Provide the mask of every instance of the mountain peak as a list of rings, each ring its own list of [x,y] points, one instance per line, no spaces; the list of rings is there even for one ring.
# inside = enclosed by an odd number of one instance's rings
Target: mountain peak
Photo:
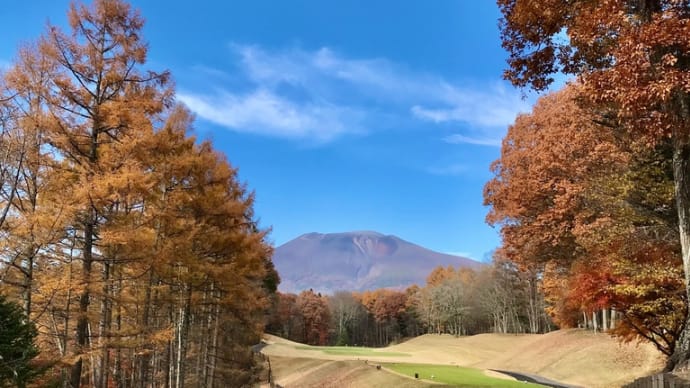
[[[414,284],[423,284],[427,275],[438,265],[477,268],[482,264],[467,258],[435,252],[396,237],[373,231],[352,231],[340,233],[306,233],[276,248],[273,260],[281,278],[280,290],[286,292],[298,292],[309,288],[327,293],[340,290],[361,291],[385,287],[404,288]]]
[[[340,232],[326,233],[312,232],[301,235],[294,239],[293,241],[299,239],[309,239],[320,238],[330,236],[341,236],[345,235],[350,236],[348,235],[357,236],[363,236],[380,237],[384,236],[383,234],[375,231],[365,230],[358,231]]]

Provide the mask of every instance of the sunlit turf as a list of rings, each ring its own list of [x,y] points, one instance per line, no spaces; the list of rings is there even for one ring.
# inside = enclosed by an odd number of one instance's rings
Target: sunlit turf
[[[412,355],[407,353],[393,352],[378,351],[372,348],[360,347],[338,346],[295,346],[295,349],[321,351],[326,354],[333,355],[361,356],[394,357],[408,357]]]
[[[511,380],[500,379],[486,376],[482,370],[455,366],[416,364],[405,364],[397,363],[393,364],[384,364],[385,367],[399,373],[413,377],[417,372],[420,379],[430,380],[459,387],[470,387],[477,388],[482,387],[493,388],[544,387],[540,385]]]

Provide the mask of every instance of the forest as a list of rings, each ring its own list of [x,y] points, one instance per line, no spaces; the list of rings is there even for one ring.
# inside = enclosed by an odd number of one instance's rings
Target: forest
[[[0,85],[0,231],[2,235],[0,274],[1,292],[21,305],[20,316],[29,317],[35,329],[18,328],[24,339],[32,337],[40,353],[33,362],[46,373],[37,378],[26,365],[35,354],[27,349],[14,349],[20,355],[0,361],[0,385],[25,386],[32,377],[36,386],[106,387],[163,386],[224,386],[228,380],[240,386],[254,380],[254,362],[249,346],[259,342],[269,294],[275,291],[277,277],[271,263],[271,246],[265,242],[266,231],[258,229],[253,213],[253,194],[237,178],[236,169],[206,141],[200,141],[189,135],[193,125],[191,112],[176,102],[171,74],[145,69],[147,46],[140,36],[144,20],[125,1],[101,0],[88,5],[73,5],[69,11],[70,32],[51,26],[38,40],[22,45],[11,68],[5,72]]]
[[[682,0],[574,1],[562,0],[499,0],[501,39],[509,55],[505,78],[516,86],[544,93],[529,113],[519,115],[508,131],[483,192],[488,223],[500,229],[502,244],[484,269],[436,268],[424,284],[402,290],[342,291],[329,296],[312,289],[296,295],[276,292],[280,280],[271,262],[272,248],[254,215],[254,195],[227,159],[210,142],[191,137],[194,121],[189,109],[177,102],[171,73],[147,68],[147,45],[142,36],[143,17],[123,0],[95,0],[92,5],[72,4],[67,32],[50,24],[38,39],[23,44],[0,78],[0,278],[0,386],[107,387],[215,387],[252,385],[262,369],[251,349],[265,331],[308,344],[383,346],[425,333],[468,335],[485,332],[542,333],[556,328],[583,327],[606,331],[624,341],[649,341],[668,357],[668,370],[686,367],[690,358],[690,152],[690,2]],[[560,90],[553,90],[554,76],[572,76]]]
[[[516,266],[506,261],[498,262],[477,271],[467,268],[437,267],[429,274],[423,287],[413,285],[404,290],[382,289],[360,292],[339,291],[331,295],[323,295],[313,290],[304,291],[297,295],[277,292],[267,320],[267,332],[295,341],[315,345],[329,345],[381,347],[423,334],[450,334],[455,336],[494,332],[499,333],[543,333],[555,329],[545,311],[545,304],[536,274],[518,270]]]
[[[687,304],[690,287],[690,119],[690,2],[657,0],[574,2],[565,1],[497,0],[502,17],[499,23],[503,45],[509,55],[505,78],[516,86],[548,93],[539,99],[530,113],[518,116],[503,141],[500,158],[492,164],[493,179],[485,185],[485,204],[491,207],[486,221],[500,228],[503,243],[497,254],[521,268],[537,271],[542,279],[544,295],[555,324],[562,327],[574,325],[578,318],[612,309],[622,318],[615,332],[623,340],[648,339],[668,357],[667,369],[683,369],[690,357],[690,328]],[[556,74],[572,76],[561,90],[551,90]]]

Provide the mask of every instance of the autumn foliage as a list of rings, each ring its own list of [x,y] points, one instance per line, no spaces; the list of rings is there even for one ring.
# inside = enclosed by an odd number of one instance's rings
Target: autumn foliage
[[[595,121],[616,131],[630,142],[641,155],[653,155],[668,146],[663,161],[668,163],[672,203],[664,203],[666,209],[674,207],[678,234],[675,245],[680,252],[682,280],[686,300],[690,294],[690,158],[690,37],[690,5],[687,1],[667,0],[601,1],[572,2],[561,0],[538,1],[534,0],[497,0],[503,16],[500,23],[503,43],[510,56],[505,77],[515,85],[526,86],[542,91],[547,88],[558,71],[575,75],[582,88],[581,98],[595,114]],[[690,318],[685,307],[675,314],[684,314],[680,336],[669,349],[673,352],[668,368],[681,367],[690,359]],[[642,256],[659,259],[659,249],[641,245],[639,251],[626,253],[625,259]],[[647,338],[665,337],[664,329]],[[665,233],[661,233],[660,244],[665,245],[668,240]],[[677,282],[673,279],[671,295],[675,295]],[[677,304],[654,306],[663,310]],[[676,249],[662,249],[666,256]],[[673,264],[668,271],[678,273]],[[653,166],[646,164],[641,171]],[[673,319],[674,326],[679,319]],[[666,263],[674,261],[667,258]]]
[[[544,96],[537,103],[531,113],[520,116],[509,130],[503,144],[501,157],[492,167],[495,177],[485,186],[485,202],[492,207],[486,220],[501,227],[503,242],[500,253],[518,266],[537,268],[541,274],[548,311],[558,326],[569,327],[585,324],[589,319],[602,321],[613,319],[610,311],[614,311],[619,321],[612,332],[624,340],[643,338],[650,340],[664,353],[671,355],[683,327],[685,302],[676,215],[674,211],[672,172],[667,158],[668,145],[660,144],[654,150],[642,147],[619,129],[598,122],[597,112],[583,104],[581,98],[582,88],[571,84],[561,91]]]
[[[254,362],[249,346],[258,342],[271,290],[266,279],[277,279],[270,263],[271,249],[264,241],[265,233],[257,228],[253,214],[253,195],[238,181],[236,169],[208,143],[190,137],[193,119],[187,109],[176,103],[170,73],[145,70],[147,45],[141,38],[143,18],[121,0],[98,0],[89,6],[74,3],[69,11],[70,32],[51,26],[37,41],[22,46],[12,67],[3,75],[0,93],[0,147],[3,157],[0,175],[0,229],[3,235],[0,257],[0,287],[19,301],[39,329],[40,358],[54,362],[55,367],[44,376],[43,385],[52,380],[74,387],[147,386],[221,386],[250,384],[255,379]]]
[[[404,290],[382,289],[360,292],[339,291],[331,295],[322,295],[310,290],[295,294],[276,293],[267,323],[267,331],[295,341],[316,345],[385,346],[398,341],[423,334],[450,334],[458,336],[492,332],[501,333],[542,333],[552,330],[554,326],[544,312],[545,306],[539,280],[534,272],[520,270],[511,263],[497,259],[494,263],[477,270],[467,268],[437,267],[428,275],[426,284],[421,286],[413,285]]]

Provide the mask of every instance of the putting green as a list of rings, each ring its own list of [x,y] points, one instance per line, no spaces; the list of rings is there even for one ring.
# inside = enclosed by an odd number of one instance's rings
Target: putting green
[[[456,366],[440,365],[414,364],[408,364],[396,363],[394,364],[384,364],[385,367],[398,373],[412,377],[417,373],[420,379],[429,380],[441,383],[450,384],[457,387],[470,387],[477,388],[481,387],[496,388],[543,387],[540,385],[511,380],[507,380],[491,377],[484,374],[484,371],[477,369]]]

